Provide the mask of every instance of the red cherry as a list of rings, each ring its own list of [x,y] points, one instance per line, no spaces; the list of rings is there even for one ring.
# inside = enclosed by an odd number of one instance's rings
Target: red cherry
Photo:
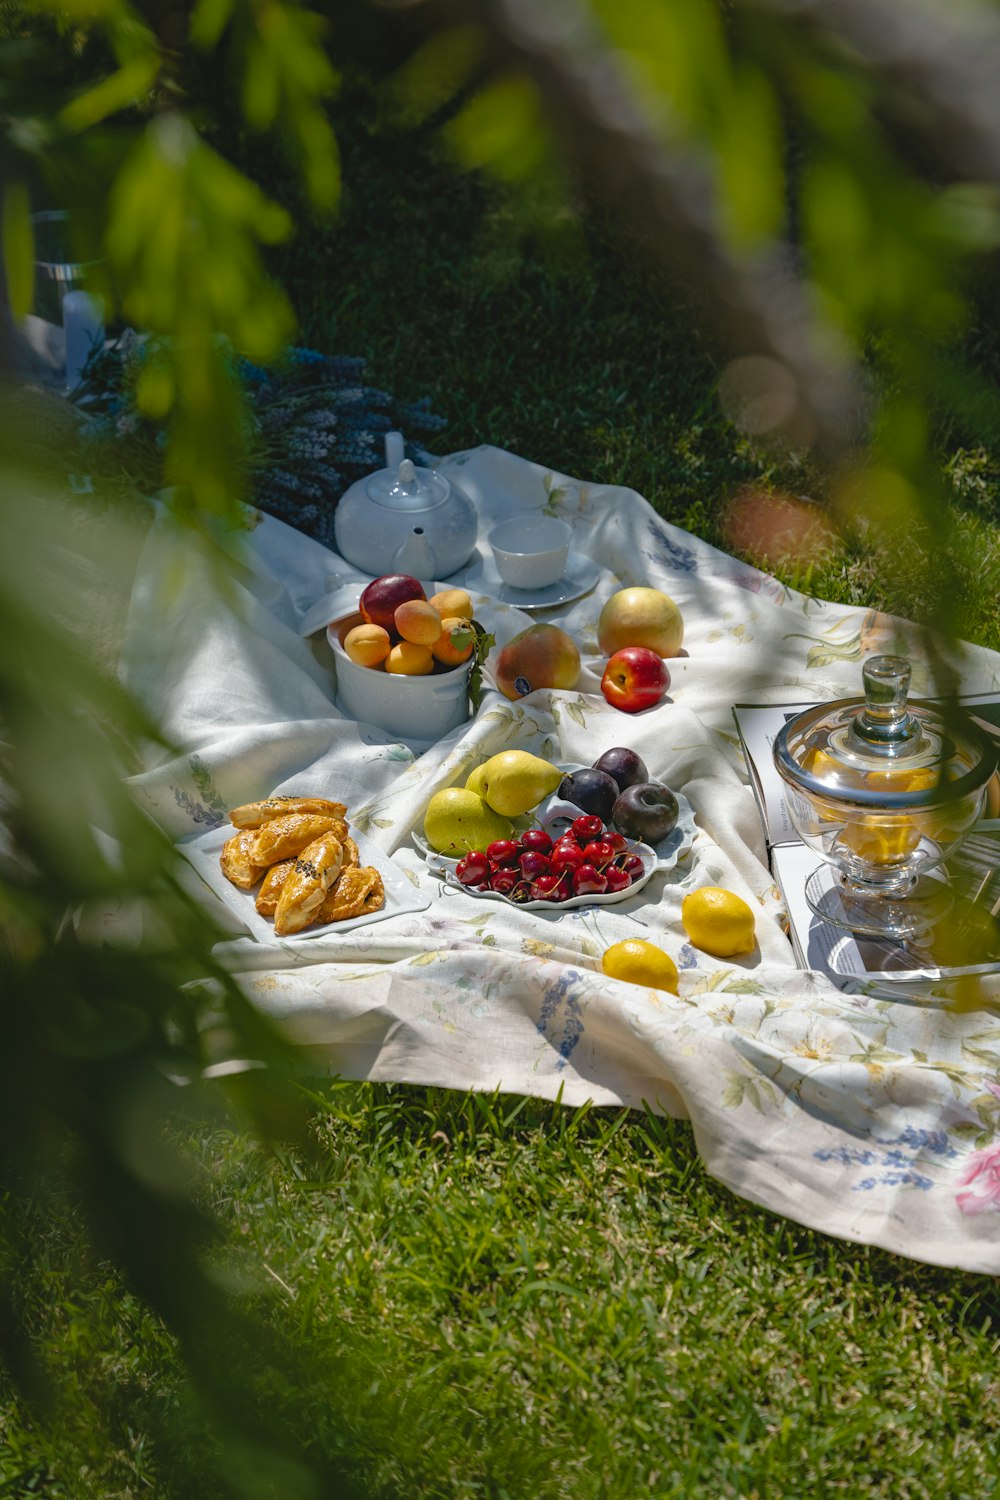
[[[518,870],[511,867],[498,867],[490,877],[489,889],[509,897],[520,882],[522,878]]]
[[[645,866],[641,857],[633,853],[625,856],[620,862],[620,867],[634,880],[643,874],[645,870]]]
[[[530,888],[532,899],[554,901],[562,899],[559,893],[561,881],[559,876],[550,873],[541,875],[532,881]]]
[[[456,867],[456,875],[460,882],[470,886],[480,884],[488,879],[490,872],[489,860],[483,851],[475,850],[470,852],[459,861]]]
[[[490,860],[498,866],[507,866],[515,863],[518,856],[518,845],[512,840],[504,839],[494,841],[488,845],[486,853]]]
[[[616,893],[628,888],[632,882],[631,876],[624,870],[612,864],[605,872],[608,893]]]
[[[574,820],[571,825],[571,831],[582,843],[598,838],[603,831],[604,825],[600,817],[593,815],[582,815]]]
[[[531,850],[547,855],[553,848],[553,841],[547,832],[539,827],[526,830],[521,836],[520,842],[522,849]]]
[[[560,840],[554,848],[550,857],[552,871],[556,873],[567,871],[572,872],[584,863],[584,854],[575,842],[563,844]]]
[[[611,863],[616,853],[609,841],[604,840],[588,842],[583,851],[583,860],[601,868]]]
[[[628,848],[628,840],[624,835],[616,831],[608,831],[603,834],[603,840],[611,845],[617,855]]]
[[[585,863],[574,872],[573,881],[574,894],[601,894],[607,890],[607,880],[605,875],[589,863]]]
[[[521,873],[526,879],[533,880],[542,875],[551,873],[551,864],[549,859],[546,855],[534,850],[527,850],[520,856],[519,863]]]

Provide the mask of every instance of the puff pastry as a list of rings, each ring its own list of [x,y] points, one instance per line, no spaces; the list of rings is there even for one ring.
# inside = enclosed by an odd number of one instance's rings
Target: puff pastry
[[[344,851],[344,856],[342,866],[342,871],[348,868],[359,866],[360,860],[358,848],[354,840],[348,836],[342,839]]]
[[[307,846],[295,861],[282,886],[274,915],[275,932],[281,935],[290,935],[302,930],[315,920],[331,885],[340,873],[343,857],[343,846],[334,832],[328,830]]]
[[[323,923],[345,920],[382,909],[385,901],[384,886],[380,875],[374,867],[347,867],[323,900],[316,914],[315,920]]]
[[[301,797],[293,795],[280,795],[243,805],[230,811],[230,820],[237,828],[258,828],[266,822],[292,814],[311,814],[343,819],[346,813],[346,806],[342,803],[318,797]]]
[[[325,815],[287,814],[266,822],[253,833],[251,857],[255,863],[267,866],[299,855],[312,843],[324,834],[333,833],[340,843],[347,835],[347,824],[341,819]]]
[[[256,898],[256,910],[263,916],[273,918],[283,886],[294,865],[294,860],[287,860],[271,867],[267,872]]]
[[[223,873],[228,880],[241,889],[250,890],[261,879],[268,862],[255,860],[252,853],[256,835],[253,830],[242,830],[226,841],[220,855],[220,866]]]

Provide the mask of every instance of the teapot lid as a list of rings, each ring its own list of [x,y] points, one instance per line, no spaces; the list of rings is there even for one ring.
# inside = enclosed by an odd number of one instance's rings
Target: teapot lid
[[[441,505],[451,495],[451,485],[447,480],[430,469],[418,466],[405,457],[402,434],[398,432],[388,432],[385,437],[386,467],[373,473],[365,483],[365,492],[374,503],[394,512],[409,512],[424,511]]]
[[[774,759],[781,776],[804,792],[858,805],[886,808],[931,804],[961,796],[985,784],[995,768],[996,757],[986,738],[966,716],[951,712],[946,717],[931,704],[907,702],[911,671],[908,659],[888,654],[869,657],[861,667],[865,698],[842,699],[803,711],[783,727],[774,743]]]

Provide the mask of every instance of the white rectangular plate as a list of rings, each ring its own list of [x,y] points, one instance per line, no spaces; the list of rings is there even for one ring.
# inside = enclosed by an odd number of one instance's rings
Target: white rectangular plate
[[[385,903],[379,911],[344,920],[311,926],[299,933],[283,938],[276,935],[272,921],[261,916],[255,908],[257,889],[245,891],[232,884],[222,873],[219,861],[224,844],[238,831],[228,823],[181,842],[178,847],[203,881],[239,919],[257,941],[271,944],[308,939],[346,932],[402,914],[427,909],[431,903],[371,840],[352,830],[351,835],[357,844],[361,866],[372,866],[380,873],[385,889]]]

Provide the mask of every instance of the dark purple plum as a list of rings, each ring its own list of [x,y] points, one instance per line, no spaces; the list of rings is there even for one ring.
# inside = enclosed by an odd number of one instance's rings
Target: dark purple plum
[[[588,767],[565,775],[558,789],[558,797],[580,808],[582,812],[599,817],[604,824],[610,820],[611,809],[620,791],[617,782],[606,772]]]
[[[626,747],[614,747],[603,753],[593,765],[593,769],[607,773],[615,780],[620,792],[633,785],[650,782],[646,765],[635,751]]]
[[[668,836],[676,825],[679,809],[676,797],[670,789],[658,782],[647,782],[632,786],[623,791],[614,803],[610,820],[614,828],[628,837],[642,841],[649,845],[656,845]]]

